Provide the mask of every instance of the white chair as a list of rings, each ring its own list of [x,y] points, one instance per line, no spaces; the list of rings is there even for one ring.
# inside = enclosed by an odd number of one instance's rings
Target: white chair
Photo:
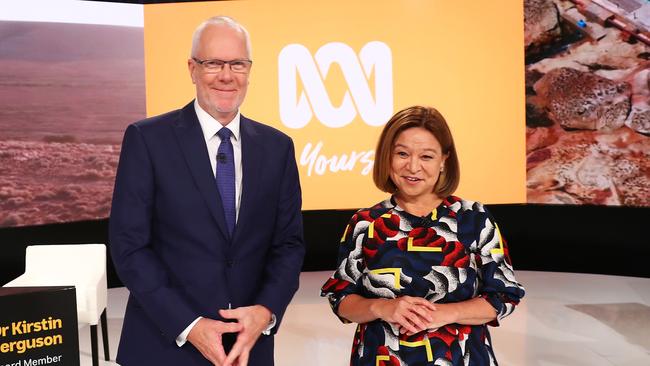
[[[25,273],[3,286],[5,287],[48,286],[74,285],[76,289],[76,296],[78,319],[79,324],[90,324],[90,330],[93,366],[98,366],[97,325],[101,319],[103,344],[105,360],[109,360],[108,336],[106,315],[107,299],[106,248],[105,244],[71,244],[67,245],[33,245],[27,247],[26,254]]]

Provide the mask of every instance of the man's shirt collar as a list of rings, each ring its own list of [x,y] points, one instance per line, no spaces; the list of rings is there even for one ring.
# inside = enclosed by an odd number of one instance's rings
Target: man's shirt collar
[[[224,126],[205,111],[201,107],[195,98],[194,105],[195,111],[199,121],[204,137],[206,141],[213,137],[222,128],[228,128],[231,132],[236,141],[240,141],[240,122],[241,116],[239,110],[233,119]]]

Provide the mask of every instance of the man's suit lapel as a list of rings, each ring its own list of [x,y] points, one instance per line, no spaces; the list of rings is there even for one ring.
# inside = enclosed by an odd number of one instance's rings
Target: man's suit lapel
[[[251,229],[246,223],[254,222],[256,215],[255,200],[259,185],[259,175],[262,168],[263,158],[265,154],[265,146],[261,140],[261,136],[256,129],[252,121],[241,115],[240,124],[242,154],[242,167],[243,171],[242,184],[242,195],[238,220],[233,237],[235,242],[240,234]]]
[[[197,187],[203,197],[219,228],[225,237],[229,237],[221,201],[216,185],[215,179],[213,175],[205,141],[201,127],[195,112],[193,102],[191,102],[182,109],[179,122],[174,129],[185,158]]]

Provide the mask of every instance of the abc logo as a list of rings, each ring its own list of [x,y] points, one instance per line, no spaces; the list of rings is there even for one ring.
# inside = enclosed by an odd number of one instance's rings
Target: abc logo
[[[390,48],[384,42],[374,41],[366,44],[360,51],[358,57],[352,48],[344,43],[336,42],[328,43],[319,48],[313,57],[305,46],[298,44],[289,44],[282,49],[278,57],[279,71],[279,90],[280,116],[282,123],[288,127],[298,129],[308,124],[314,115],[323,124],[332,128],[344,127],[353,121],[358,114],[365,123],[371,126],[380,126],[386,123],[393,113],[393,93],[392,56]],[[323,80],[334,62],[340,65],[347,87],[341,106],[333,106]],[[303,92],[297,95],[297,74],[303,82]],[[368,82],[374,72],[375,87],[374,98]]]

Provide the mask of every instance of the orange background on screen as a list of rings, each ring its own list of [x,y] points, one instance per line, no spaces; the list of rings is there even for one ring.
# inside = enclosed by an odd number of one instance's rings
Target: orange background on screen
[[[278,55],[284,46],[294,43],[305,45],[312,55],[323,45],[332,42],[344,42],[357,53],[369,41],[382,41],[390,47],[392,56],[394,112],[411,105],[420,104],[436,107],[447,118],[456,142],[461,166],[461,184],[456,194],[464,198],[490,203],[522,203],[526,201],[525,170],[523,11],[521,2],[504,2],[499,6],[484,6],[446,1],[272,1],[232,1],[145,5],[145,49],[147,114],[151,116],[181,107],[193,98],[195,91],[187,70],[187,59],[190,53],[192,32],[199,23],[213,15],[229,15],[241,23],[250,31],[254,61],[247,98],[241,109],[244,115],[282,130],[293,138],[298,161],[306,144],[324,143],[320,153],[328,157],[373,150],[382,127],[368,126],[359,116],[346,127],[331,128],[322,124],[315,114],[305,128],[295,129],[285,126],[280,120],[278,82]],[[335,209],[366,207],[388,197],[373,186],[371,174],[361,175],[363,164],[356,164],[352,170],[308,175],[308,167],[299,165],[303,195],[303,209]],[[324,81],[331,103],[338,106],[348,88],[340,67],[333,65]],[[374,90],[374,74],[367,83]],[[298,77],[298,94],[303,91]]]

